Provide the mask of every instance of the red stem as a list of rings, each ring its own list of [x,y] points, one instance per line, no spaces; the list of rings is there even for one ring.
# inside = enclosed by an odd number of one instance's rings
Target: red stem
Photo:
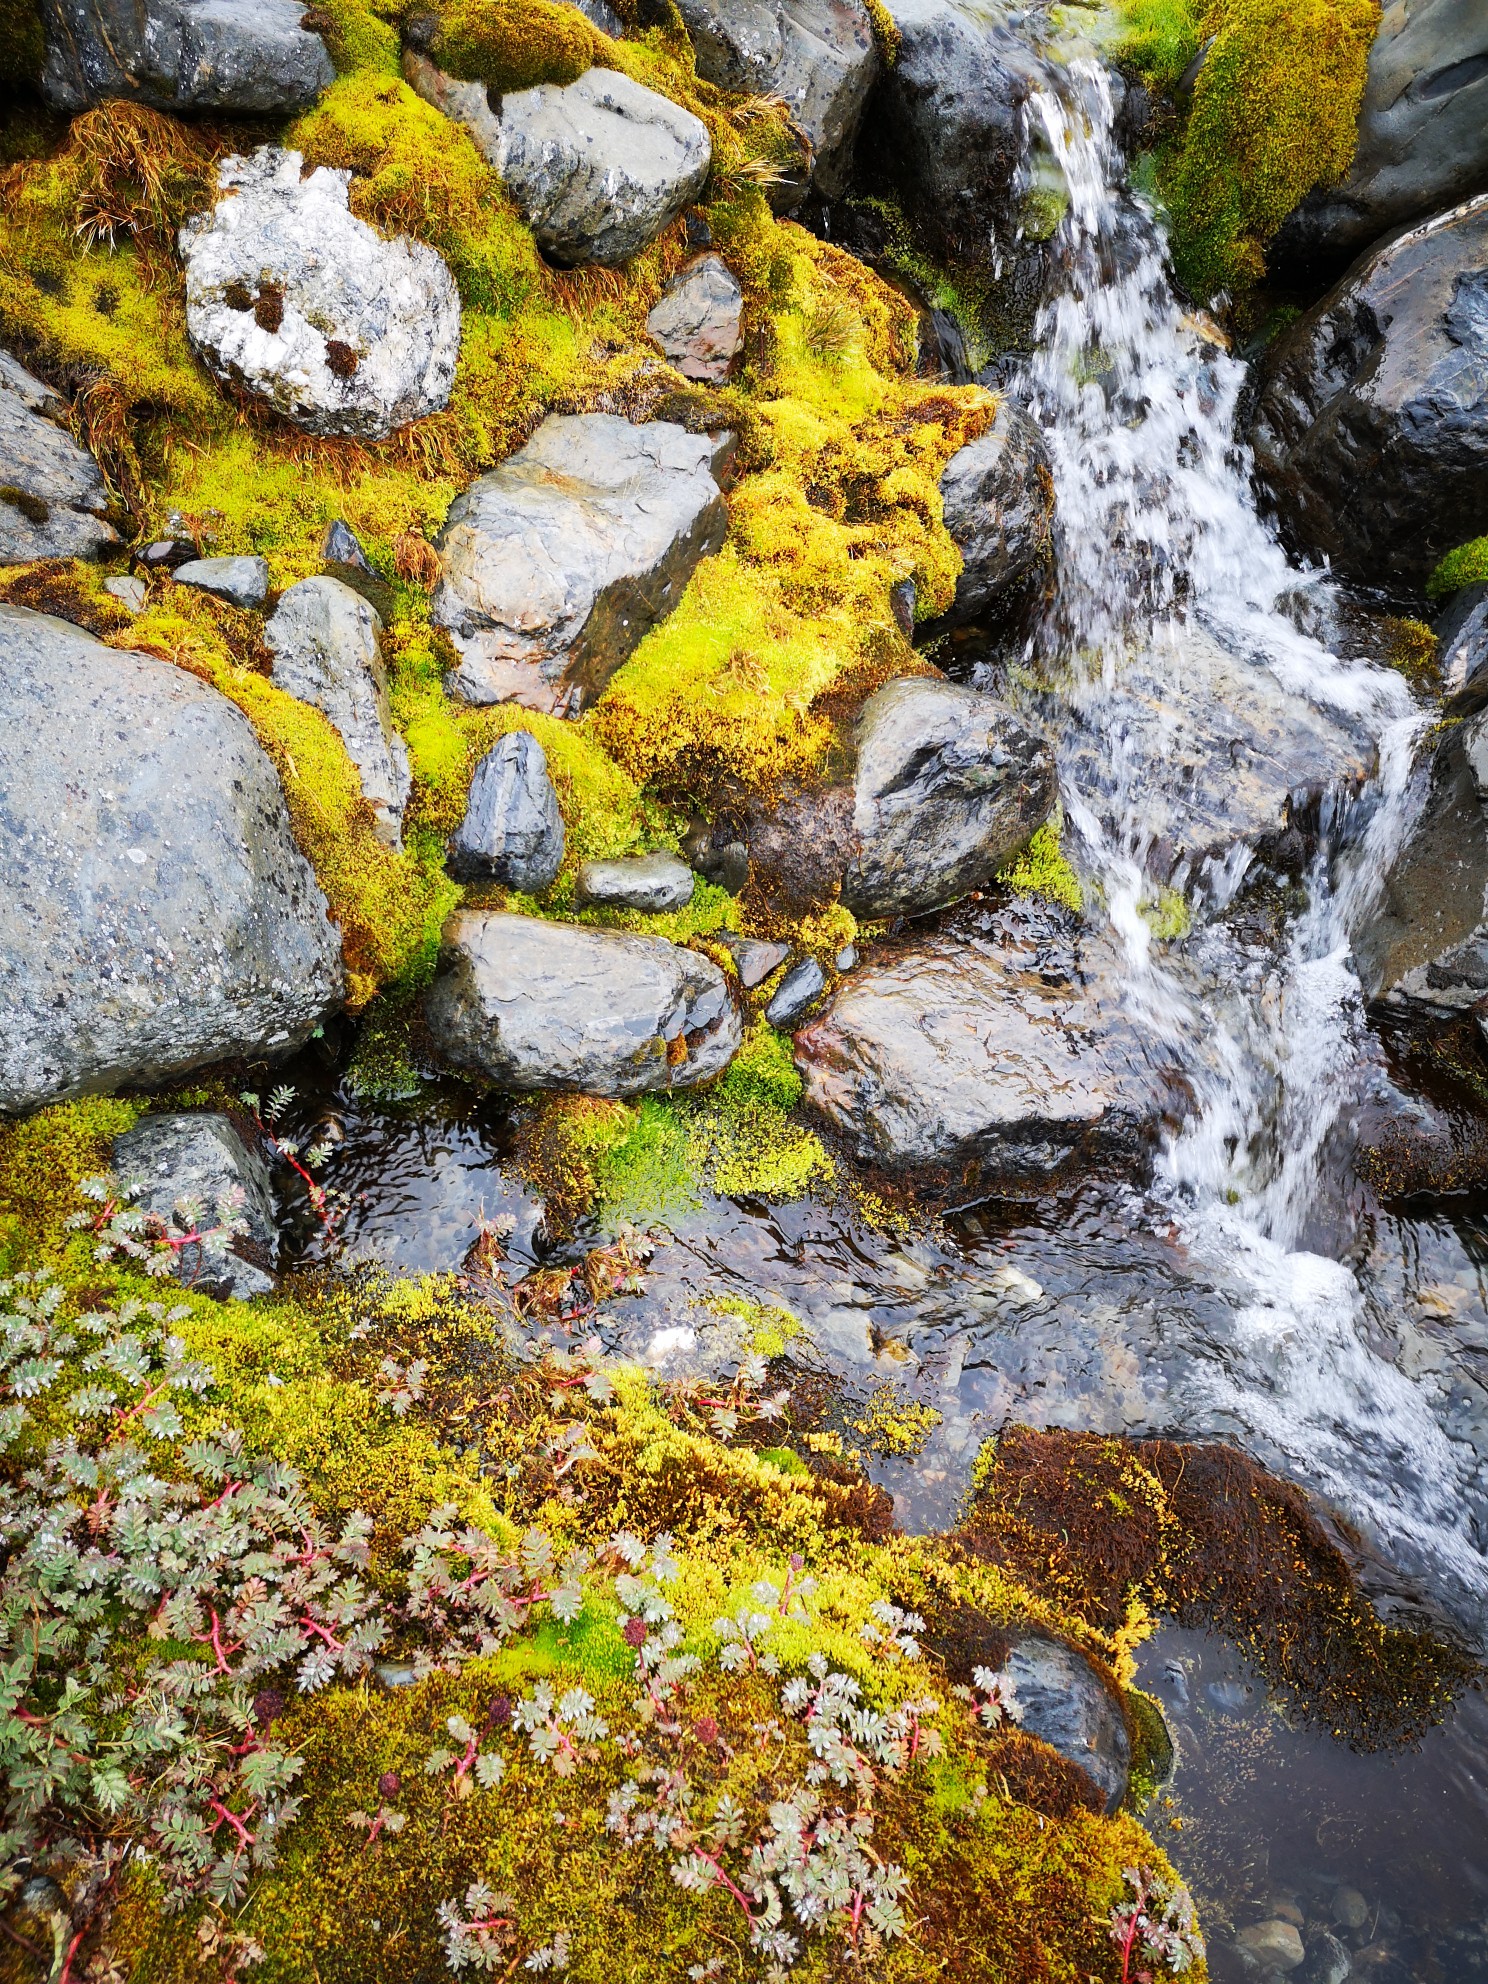
[[[727,1874],[717,1856],[695,1846],[693,1850],[697,1856],[713,1867],[720,1883],[729,1891],[744,1915],[747,1924],[753,1929],[754,1920],[745,1897],[741,1891]]]
[[[86,1924],[76,1932],[68,1946],[58,1984],[71,1984],[72,1964],[78,1949],[84,1938],[87,1928]]]
[[[211,1633],[206,1636],[196,1635],[195,1639],[203,1643],[210,1642],[216,1656],[218,1673],[230,1675],[232,1671],[228,1663],[228,1656],[242,1649],[243,1642],[233,1643],[225,1649],[222,1644],[220,1622],[215,1609],[209,1608],[211,1621]]]
[[[240,1818],[216,1798],[212,1797],[208,1801],[210,1809],[218,1815],[211,1830],[214,1834],[220,1823],[227,1821],[239,1836],[240,1844],[245,1846],[254,1844],[254,1837]]]
[[[318,1634],[332,1651],[339,1652],[344,1650],[344,1644],[335,1638],[329,1629],[315,1621],[306,1613],[298,1622],[306,1631]]]

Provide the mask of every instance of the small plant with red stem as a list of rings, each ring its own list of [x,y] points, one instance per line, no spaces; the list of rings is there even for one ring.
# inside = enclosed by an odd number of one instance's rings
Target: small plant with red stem
[[[1169,1883],[1148,1869],[1126,1868],[1122,1876],[1134,1893],[1111,1910],[1109,1934],[1121,1957],[1121,1984],[1153,1984],[1158,1970],[1180,1975],[1205,1955],[1205,1944],[1197,1926],[1195,1906],[1186,1885]]]

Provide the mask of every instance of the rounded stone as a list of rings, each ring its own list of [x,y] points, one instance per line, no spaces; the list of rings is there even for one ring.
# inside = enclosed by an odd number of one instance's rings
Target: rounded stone
[[[1238,1947],[1272,1969],[1288,1972],[1298,1968],[1304,1962],[1306,1953],[1300,1934],[1293,1924],[1277,1917],[1241,1929],[1235,1940]]]

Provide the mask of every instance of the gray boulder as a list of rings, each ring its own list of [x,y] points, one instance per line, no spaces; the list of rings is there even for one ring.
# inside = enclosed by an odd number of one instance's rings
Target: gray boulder
[[[277,1284],[271,1271],[278,1251],[271,1178],[261,1153],[246,1146],[228,1116],[218,1113],[151,1114],[113,1142],[113,1170],[123,1185],[138,1185],[132,1204],[163,1220],[174,1220],[179,1200],[194,1201],[201,1211],[200,1231],[209,1233],[221,1224],[240,1224],[244,1231],[219,1252],[196,1241],[176,1251],[174,1276],[181,1282],[240,1299],[271,1292]]]
[[[713,384],[722,383],[743,343],[743,296],[740,286],[720,256],[708,254],[690,263],[675,277],[647,318],[647,330],[666,356],[686,377]]]
[[[1002,1667],[997,1671],[1011,1683],[1021,1714],[1019,1726],[1083,1769],[1104,1798],[1107,1813],[1115,1812],[1126,1795],[1131,1765],[1130,1734],[1118,1696],[1087,1657],[1065,1641],[1027,1629],[1016,1634]]]
[[[1475,707],[1488,699],[1488,582],[1461,588],[1438,618],[1435,629],[1439,642],[1439,660],[1443,692],[1451,708]]]
[[[697,1085],[721,1073],[741,1044],[741,1023],[717,965],[659,938],[592,929],[501,912],[457,911],[445,927],[443,965],[424,1003],[434,1045],[454,1064],[478,1071],[502,1087],[518,1091],[563,1090],[615,1097]]]
[[[263,634],[274,656],[272,678],[277,687],[321,710],[337,730],[359,775],[362,791],[374,813],[378,837],[391,847],[400,845],[402,817],[412,782],[407,750],[393,723],[380,647],[382,622],[366,598],[338,579],[324,576],[304,579],[285,591]]]
[[[1021,901],[980,919],[980,933],[967,943],[941,938],[859,971],[839,987],[822,1015],[795,1035],[795,1063],[805,1079],[805,1101],[843,1134],[866,1160],[895,1169],[933,1165],[978,1166],[988,1179],[1040,1180],[1081,1157],[1138,1169],[1173,1103],[1166,1071],[1151,1064],[1146,1040],[1125,1014],[1121,995],[1126,969],[1113,941],[1047,904]]]
[[[17,1111],[126,1083],[157,1084],[217,1059],[274,1056],[302,1042],[339,1000],[345,987],[339,941],[313,873],[296,845],[274,769],[239,709],[199,679],[149,655],[110,649],[66,622],[0,604],[0,1110]]]
[[[1054,484],[1048,451],[1040,430],[1023,411],[1004,398],[988,431],[953,454],[940,479],[945,526],[964,557],[953,606],[944,623],[961,624],[980,618],[1048,556],[1054,509]]]
[[[561,868],[565,845],[564,823],[541,744],[528,731],[518,730],[503,736],[480,761],[472,780],[465,817],[451,842],[447,865],[451,874],[460,880],[491,880],[529,894],[538,894],[550,887]]]
[[[1366,583],[1394,580],[1419,588],[1446,550],[1488,529],[1488,193],[1437,219],[1415,227],[1368,254],[1278,341],[1270,356],[1251,434],[1258,472],[1275,499],[1285,530],[1301,547],[1326,554],[1340,572]]]
[[[253,556],[226,556],[190,560],[176,567],[172,575],[176,582],[210,592],[241,608],[250,609],[260,606],[267,595],[269,584],[269,568],[264,558]]]
[[[680,9],[692,40],[699,76],[725,90],[781,98],[813,147],[815,183],[831,198],[845,190],[854,140],[867,98],[881,66],[867,9],[860,0],[681,0]]]
[[[992,878],[1050,816],[1058,796],[1053,755],[1046,743],[1021,725],[1004,704],[970,689],[935,679],[909,678],[888,683],[867,701],[859,718],[853,814],[855,845],[842,883],[842,900],[855,915],[871,918],[920,913],[945,905]]]
[[[248,158],[231,156],[218,167],[218,202],[180,230],[180,249],[186,272],[187,327],[193,344],[213,373],[247,388],[310,433],[380,439],[395,427],[440,409],[448,402],[459,352],[460,302],[452,274],[434,249],[405,237],[386,240],[348,209],[349,172],[321,166],[302,179],[300,153],[265,146]]]
[[[740,983],[746,990],[753,989],[763,983],[789,956],[789,946],[783,943],[746,937],[730,931],[713,932],[712,940],[723,946],[733,959]]]
[[[413,88],[451,118],[464,124],[503,182],[545,255],[561,266],[623,263],[646,248],[701,191],[711,165],[711,145],[705,125],[689,112],[617,71],[594,67],[568,86],[545,84],[503,95],[494,109],[484,85],[454,80],[417,52],[406,53],[403,70]]]
[[[643,855],[609,860],[588,860],[580,866],[577,879],[577,897],[583,903],[655,914],[682,909],[692,899],[695,877],[687,863],[662,850]]]
[[[1354,161],[1341,184],[1312,193],[1283,226],[1276,248],[1283,254],[1354,256],[1391,229],[1459,203],[1488,187],[1488,20],[1474,0],[1399,0],[1385,8],[1370,51]]]
[[[435,620],[448,630],[461,657],[447,685],[471,703],[514,701],[530,708],[572,716],[595,699],[648,630],[675,607],[696,564],[723,543],[728,514],[715,474],[729,438],[695,436],[668,422],[634,425],[609,413],[549,417],[526,446],[455,499],[439,540],[443,573],[432,600]]]
[[[62,401],[7,354],[0,351],[0,565],[49,558],[97,558],[121,542],[117,532],[105,517],[109,494],[93,457],[74,442],[60,421],[66,416]]]
[[[334,68],[321,37],[305,25],[306,11],[299,0],[40,0],[47,48],[41,79],[44,96],[55,107],[72,113],[111,96],[162,110],[271,115],[303,111],[334,79]]]

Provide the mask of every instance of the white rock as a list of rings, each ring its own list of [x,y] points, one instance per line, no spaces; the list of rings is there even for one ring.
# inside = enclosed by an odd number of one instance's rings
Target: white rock
[[[229,157],[220,167],[217,205],[182,229],[179,243],[186,270],[187,323],[192,342],[217,376],[237,380],[309,432],[381,438],[396,426],[443,408],[449,398],[459,351],[460,305],[451,271],[433,249],[404,237],[387,240],[348,210],[348,172],[320,166],[302,180],[300,153],[263,146],[251,158]]]
[[[359,774],[363,793],[373,810],[379,839],[394,847],[400,842],[402,816],[412,782],[406,748],[393,725],[379,643],[382,622],[366,598],[335,578],[314,576],[288,588],[265,628],[265,641],[275,654],[271,679],[288,693],[322,710],[338,731]]]

